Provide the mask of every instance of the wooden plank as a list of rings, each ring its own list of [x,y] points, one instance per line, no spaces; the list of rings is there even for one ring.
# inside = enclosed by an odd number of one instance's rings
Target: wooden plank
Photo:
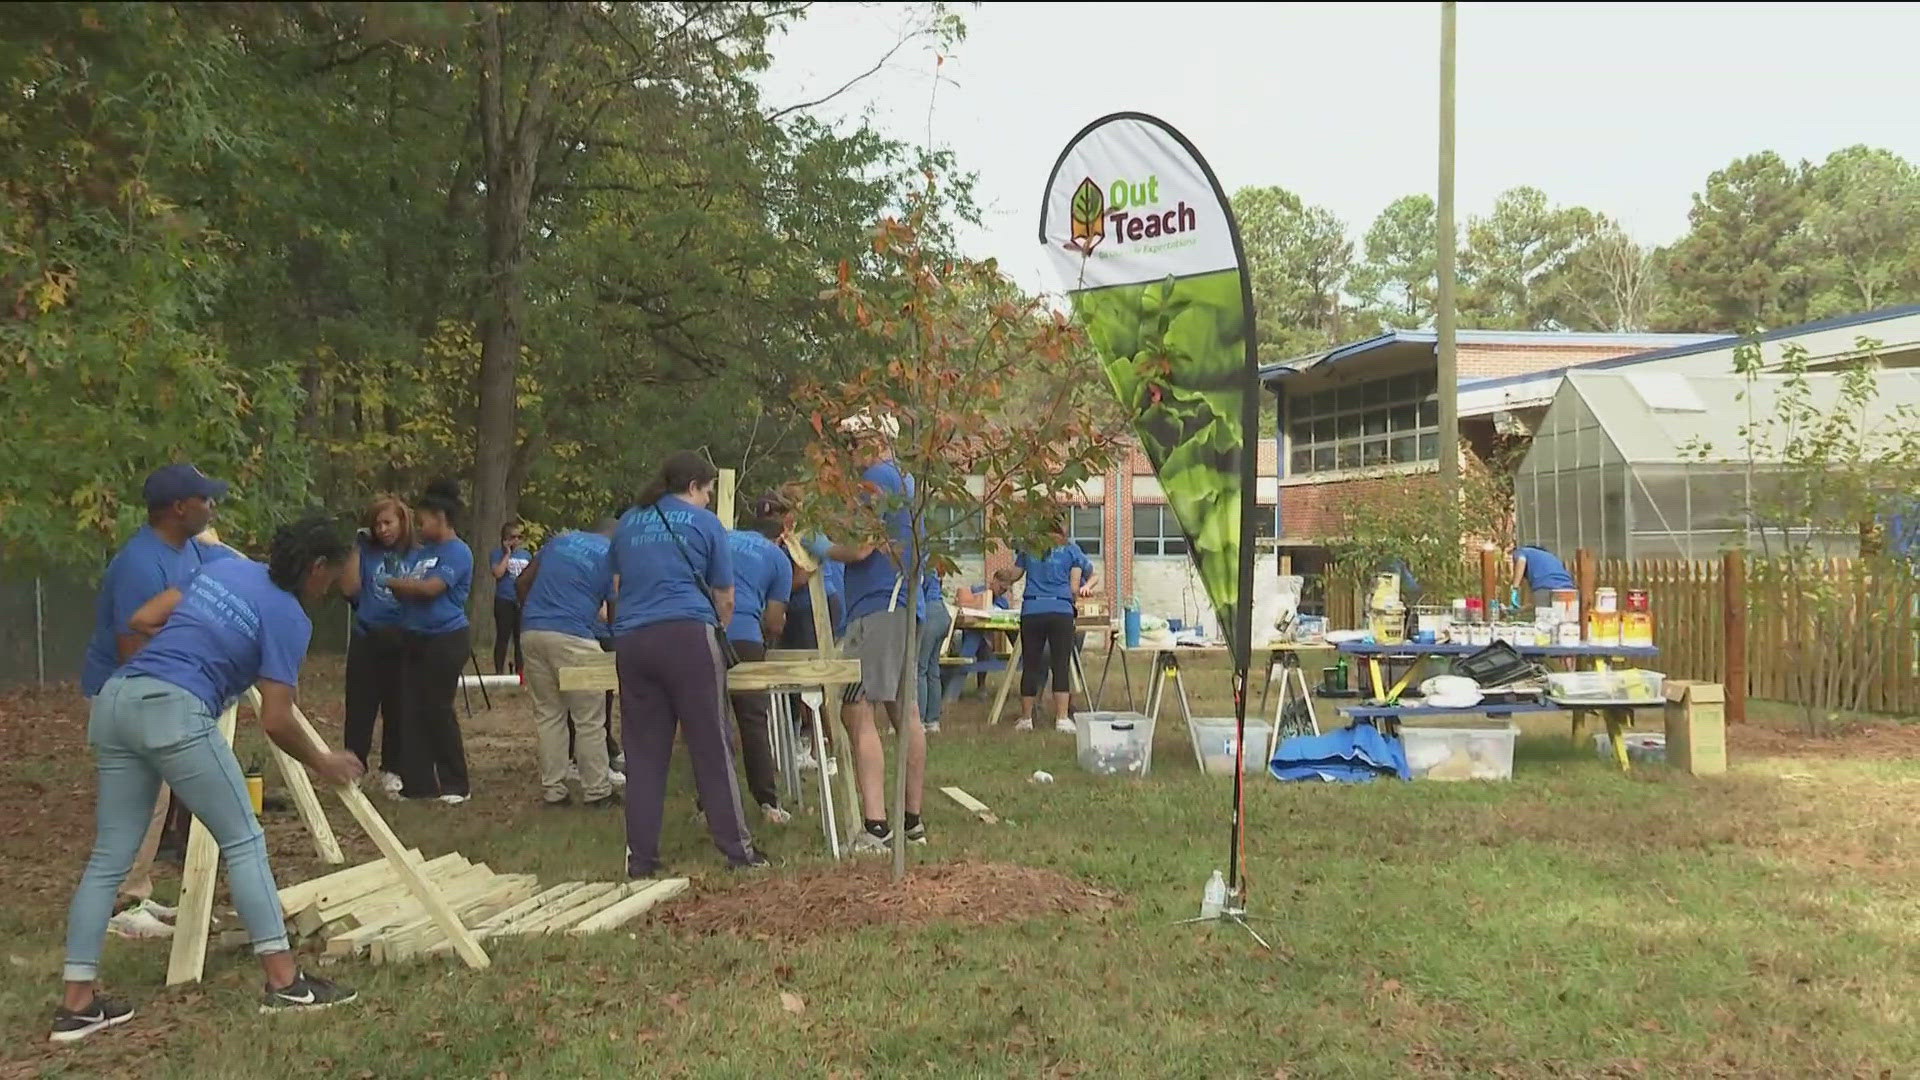
[[[317,795],[307,769],[269,739],[268,744],[271,757],[303,823],[314,841],[320,858],[326,863],[336,865],[344,863],[345,857]],[[248,687],[245,697],[258,716],[263,702],[256,687]]]
[[[623,898],[627,890],[626,883],[590,883],[559,902],[500,928],[497,933],[503,935],[520,935],[544,932],[548,928],[566,926],[577,920],[580,911],[591,906],[594,911],[606,905],[598,902],[617,892],[607,903]]]
[[[368,880],[368,888],[308,905],[294,917],[301,933],[313,934],[318,928],[359,911],[368,911],[387,906],[408,896],[407,886],[396,878],[390,870],[380,877]],[[420,864],[421,872],[431,880],[438,881],[467,870],[471,864],[455,851]]]
[[[483,936],[488,936],[500,927],[520,919],[550,904],[583,887],[586,883],[577,881],[558,884],[480,922],[475,930]]]
[[[580,935],[611,931],[629,922],[657,905],[682,893],[690,886],[687,878],[670,878],[646,883],[621,900],[578,922],[566,931],[571,934]]]
[[[524,927],[521,932],[527,934],[547,934],[561,932],[596,914],[625,900],[649,884],[645,881],[629,881],[616,884],[614,888],[587,902],[558,913],[531,926]]]
[[[344,895],[344,890],[358,888],[362,878],[390,875],[390,868],[383,857],[344,870],[282,888],[278,894],[284,911],[294,912],[310,904]],[[415,862],[423,861],[419,848],[408,849],[408,857]]]
[[[729,691],[761,691],[779,688],[809,686],[838,687],[860,682],[860,666],[857,660],[816,659],[804,661],[766,661],[741,663],[726,673]]]
[[[996,824],[1000,821],[991,811],[988,806],[959,787],[941,787],[942,793],[961,806],[974,814],[982,821],[989,824]]]
[[[500,875],[448,893],[448,904],[465,923],[476,924],[487,914],[502,910],[539,892],[537,880],[533,875]],[[374,941],[372,953],[376,962],[393,962],[421,954],[431,945],[445,942],[445,936],[431,918],[416,911],[414,916],[398,924],[391,925]]]
[[[166,980],[167,986],[199,981],[203,975],[207,943],[211,927],[214,886],[219,862],[218,845],[204,824],[197,817],[192,820]],[[217,720],[220,737],[230,745],[233,739],[237,710],[230,704]]]
[[[332,909],[308,909],[315,926],[334,932],[371,925],[390,925],[397,919],[410,919],[424,914],[424,909],[403,883],[397,883],[386,889],[356,899]],[[441,873],[426,876],[446,897],[485,884],[498,877],[484,864],[449,866]]]
[[[336,792],[354,817],[400,876],[444,929],[458,954],[472,968],[486,968],[490,963],[489,958],[468,929],[446,907],[436,887],[421,875],[416,864],[406,860],[406,849],[358,786],[350,784],[336,788]],[[296,705],[291,712],[292,719],[315,745],[325,749],[324,742]]]
[[[736,521],[737,489],[737,473],[733,469],[720,468],[716,485],[714,511],[725,528],[732,529],[739,527]]]
[[[564,693],[617,691],[619,687],[613,654],[604,654],[604,659],[596,657],[584,663],[560,668],[557,674],[559,690]]]

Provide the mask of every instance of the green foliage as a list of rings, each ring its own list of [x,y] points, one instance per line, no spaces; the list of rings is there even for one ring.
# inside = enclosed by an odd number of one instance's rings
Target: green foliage
[[[1796,345],[1784,349],[1780,364],[1763,372],[1760,346],[1748,343],[1736,351],[1735,371],[1749,379],[1749,401],[1763,379],[1773,393],[1770,407],[1741,428],[1749,481],[1749,530],[1754,551],[1749,566],[1751,603],[1790,627],[1780,642],[1790,690],[1810,732],[1831,731],[1840,713],[1862,711],[1868,691],[1888,660],[1890,644],[1920,630],[1920,619],[1907,598],[1913,574],[1912,554],[1885,543],[1889,522],[1913,519],[1920,482],[1920,413],[1910,405],[1879,406],[1877,342],[1861,339],[1858,355],[1835,374],[1809,375],[1807,350]]]
[[[1342,222],[1326,208],[1309,206],[1283,187],[1244,187],[1232,195],[1232,208],[1238,222],[1251,278],[1261,363],[1272,363],[1294,358],[1332,344],[1342,291],[1353,268],[1353,245]]]
[[[1594,231],[1597,216],[1585,208],[1553,206],[1543,192],[1533,187],[1519,187],[1499,194],[1489,215],[1467,219],[1466,244],[1459,263],[1462,285],[1458,311],[1463,326],[1490,329],[1531,329],[1552,323],[1551,283],[1566,272],[1568,264]]]
[[[1459,495],[1450,499],[1434,474],[1385,476],[1367,481],[1364,495],[1356,494],[1341,508],[1339,535],[1327,544],[1333,559],[1329,587],[1359,589],[1395,559],[1404,559],[1430,603],[1446,597],[1478,595],[1481,583],[1476,552],[1488,542],[1504,550],[1510,543],[1513,518],[1512,473],[1519,460],[1518,446],[1505,446],[1484,461],[1462,445]]]
[[[1741,159],[1709,176],[1705,192],[1694,195],[1689,234],[1666,252],[1666,273],[1673,286],[1672,305],[1662,321],[1670,327],[1692,329],[1723,328],[1743,333],[1801,322],[1807,306],[1804,275],[1791,256],[1791,237],[1806,215],[1809,178],[1806,165],[1790,165],[1771,151]]]
[[[1437,227],[1435,202],[1430,196],[1422,194],[1398,198],[1378,216],[1364,237],[1365,262],[1353,272],[1351,289],[1365,311],[1387,327],[1410,329],[1431,324],[1437,292]]]

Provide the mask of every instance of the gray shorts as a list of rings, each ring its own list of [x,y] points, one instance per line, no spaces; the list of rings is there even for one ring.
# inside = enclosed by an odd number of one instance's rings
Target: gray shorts
[[[849,624],[842,639],[841,648],[843,656],[859,660],[862,682],[848,687],[846,697],[847,702],[892,703],[898,698],[901,677],[908,666],[904,651],[909,626],[916,616],[912,606],[904,606],[892,612],[881,611],[862,616]]]

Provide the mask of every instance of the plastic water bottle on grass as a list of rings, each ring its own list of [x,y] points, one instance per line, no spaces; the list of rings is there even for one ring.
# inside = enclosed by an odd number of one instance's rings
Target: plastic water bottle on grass
[[[1227,887],[1221,872],[1216,869],[1205,886],[1201,907],[1200,917],[1204,919],[1218,918],[1221,914],[1227,901]]]

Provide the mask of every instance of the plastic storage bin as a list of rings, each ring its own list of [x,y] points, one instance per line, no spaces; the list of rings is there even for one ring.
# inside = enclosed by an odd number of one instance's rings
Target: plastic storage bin
[[[1445,727],[1401,726],[1400,734],[1411,774],[1416,779],[1453,780],[1502,780],[1512,778],[1514,744],[1520,729],[1510,722],[1480,726],[1454,725]]]
[[[1664,764],[1666,760],[1666,735],[1661,732],[1623,732],[1623,739],[1630,762]],[[1614,759],[1609,734],[1603,730],[1594,733],[1594,744],[1596,753],[1602,760],[1610,762]]]
[[[1204,773],[1211,775],[1232,776],[1234,769],[1236,722],[1233,717],[1194,717],[1188,721],[1197,761]],[[1249,716],[1245,731],[1247,743],[1244,761],[1244,771],[1249,774],[1264,774],[1267,770],[1270,758],[1268,743],[1272,721]]]
[[[1075,713],[1077,761],[1083,770],[1099,775],[1145,776],[1151,764],[1154,720],[1141,713],[1097,711]]]

